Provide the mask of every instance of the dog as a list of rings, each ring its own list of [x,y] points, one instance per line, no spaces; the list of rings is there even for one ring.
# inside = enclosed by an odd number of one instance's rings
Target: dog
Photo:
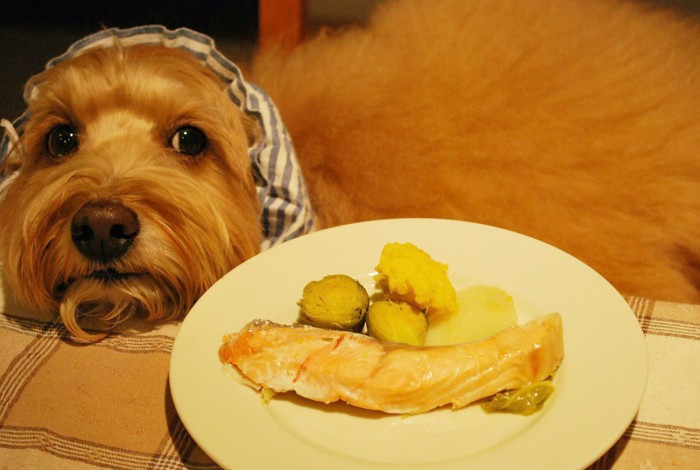
[[[23,156],[17,177],[4,190],[0,212],[1,240],[4,275],[18,303],[31,311],[50,312],[59,307],[66,326],[79,337],[93,339],[77,324],[78,315],[98,318],[110,325],[137,314],[153,319],[169,319],[183,314],[204,291],[231,268],[259,252],[261,240],[260,210],[247,153],[254,126],[235,106],[221,106],[222,88],[218,79],[188,53],[162,47],[136,46],[122,49],[97,49],[50,69],[36,79],[41,82],[36,98],[30,102],[31,117],[24,128],[21,141]]]
[[[291,50],[261,50],[247,78],[269,94],[293,141],[301,173],[299,188],[308,198],[315,228],[390,217],[440,217],[484,223],[524,233],[566,250],[593,267],[624,293],[680,302],[700,302],[700,160],[694,155],[700,146],[699,26],[672,13],[633,2],[605,0],[385,1],[366,25],[323,34]],[[230,269],[258,253],[267,242],[260,176],[251,164],[250,151],[266,139],[259,120],[226,94],[231,89],[194,54],[173,47],[116,40],[111,47],[95,47],[55,64],[28,82],[28,110],[2,168],[5,179],[0,188],[0,252],[5,283],[23,309],[47,313],[58,311],[69,332],[90,341],[105,335],[85,331],[93,322],[106,330],[133,316],[154,320],[180,318],[211,285]],[[292,236],[307,232],[312,222],[303,220]]]

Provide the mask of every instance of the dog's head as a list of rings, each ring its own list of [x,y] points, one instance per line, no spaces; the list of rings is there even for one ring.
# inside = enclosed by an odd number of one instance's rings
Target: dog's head
[[[205,290],[231,268],[259,251],[262,235],[260,223],[261,209],[247,150],[256,135],[256,124],[225,96],[223,82],[187,52],[159,46],[97,48],[50,68],[32,80],[27,122],[22,126],[21,139],[4,162],[5,172],[13,174],[0,189],[0,250],[4,277],[20,306],[43,313],[58,309],[67,328],[77,336],[95,339],[80,327],[87,316],[110,325],[137,314],[153,320],[181,316]]]

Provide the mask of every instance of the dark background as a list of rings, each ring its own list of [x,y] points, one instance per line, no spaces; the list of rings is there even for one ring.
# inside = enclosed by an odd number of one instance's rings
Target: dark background
[[[161,24],[169,28],[188,27],[213,37],[219,50],[234,61],[248,60],[256,43],[257,33],[257,0],[113,0],[107,1],[91,0],[0,0],[0,117],[13,120],[23,112],[25,107],[22,97],[23,86],[29,77],[41,71],[48,60],[62,53],[76,40],[104,28],[115,27],[123,28],[147,24]]]

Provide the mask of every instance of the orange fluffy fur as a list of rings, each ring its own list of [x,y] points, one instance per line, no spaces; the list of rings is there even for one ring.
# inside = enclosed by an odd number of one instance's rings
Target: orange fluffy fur
[[[322,35],[290,51],[267,51],[256,60],[251,79],[263,87],[275,101],[292,136],[319,220],[323,227],[366,219],[405,216],[448,217],[500,226],[534,236],[570,252],[597,269],[623,292],[661,299],[700,302],[700,110],[700,31],[697,24],[637,2],[609,0],[400,0],[386,0],[375,13],[368,26]]]
[[[408,216],[446,217],[497,225],[539,238],[566,250],[594,267],[625,293],[685,302],[700,302],[700,97],[700,32],[697,25],[637,3],[608,0],[400,0],[386,0],[368,26],[322,35],[290,51],[266,51],[254,63],[251,78],[273,97],[294,140],[316,214],[322,227],[369,219]],[[258,252],[261,233],[258,203],[246,150],[256,135],[251,122],[224,96],[221,84],[188,54],[158,47],[138,46],[88,52],[40,75],[20,147],[4,163],[5,171],[22,169],[0,188],[0,253],[5,281],[22,307],[48,313],[58,310],[72,333],[93,340],[80,326],[86,315],[111,324],[136,315],[156,320],[181,316],[206,289],[231,268]],[[107,282],[95,273],[104,268],[80,255],[71,241],[71,217],[87,201],[95,199],[120,201],[139,215],[141,231],[129,251],[109,266],[126,276]],[[210,144],[203,154],[191,157],[176,153],[167,143],[176,128],[188,124],[203,129]],[[46,150],[47,133],[57,124],[75,124],[81,139],[79,150],[67,157],[52,157]]]

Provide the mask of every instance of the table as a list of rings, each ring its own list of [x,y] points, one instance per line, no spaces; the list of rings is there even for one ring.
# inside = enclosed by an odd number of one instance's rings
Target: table
[[[218,468],[194,443],[178,417],[169,393],[168,378],[169,357],[180,323],[161,324],[134,334],[115,334],[93,345],[74,341],[58,320],[9,315],[17,311],[0,293],[0,460],[2,468],[110,468],[207,469]],[[677,304],[634,297],[626,297],[644,332],[649,356],[649,375],[646,393],[637,417],[617,443],[590,468],[594,469],[681,468],[699,468],[700,457],[700,305]]]

